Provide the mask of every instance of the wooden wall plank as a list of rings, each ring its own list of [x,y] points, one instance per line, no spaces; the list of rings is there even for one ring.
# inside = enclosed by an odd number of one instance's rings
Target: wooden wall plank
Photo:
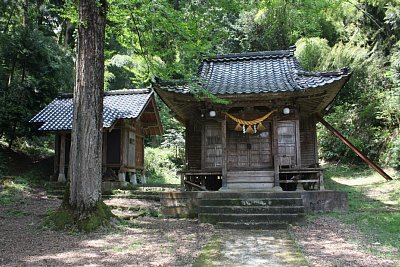
[[[196,126],[194,122],[188,122],[186,125],[186,156],[187,168],[190,169],[201,169],[202,163],[202,138],[201,125],[197,125]]]

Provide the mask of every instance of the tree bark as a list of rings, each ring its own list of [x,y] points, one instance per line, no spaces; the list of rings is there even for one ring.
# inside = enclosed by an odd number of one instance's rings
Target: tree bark
[[[70,163],[70,194],[69,203],[75,214],[75,219],[79,221],[85,219],[95,210],[97,205],[101,200],[102,155],[102,121],[103,99],[104,69],[104,43],[106,16],[106,0],[79,0],[79,15],[78,44],[76,66],[76,78],[74,92],[74,105],[71,142]]]
[[[27,0],[25,0],[22,9],[23,7],[23,19],[22,24],[24,27],[27,26],[28,22],[28,19],[29,15],[28,17],[29,5],[29,1]]]
[[[14,141],[15,139],[17,124],[18,123],[14,122],[12,128],[11,136],[10,137],[8,141],[8,149],[11,149]]]

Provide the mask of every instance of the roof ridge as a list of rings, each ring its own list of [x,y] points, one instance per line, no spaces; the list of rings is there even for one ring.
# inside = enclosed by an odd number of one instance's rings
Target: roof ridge
[[[333,76],[348,75],[352,72],[349,67],[345,67],[338,70],[326,71],[314,72],[301,70],[297,71],[297,73],[295,74],[306,76],[318,77],[325,76]]]
[[[152,92],[152,89],[148,88],[139,88],[137,89],[129,89],[113,90],[105,92],[104,91],[104,96],[115,95],[133,94],[137,94],[148,93]]]
[[[149,88],[142,88],[138,89],[125,89],[113,90],[104,92],[104,96],[123,95],[140,94],[151,93],[153,90]],[[73,97],[73,93],[60,93],[58,97],[56,98],[60,99],[67,98],[71,98]]]
[[[236,53],[222,54],[218,54],[215,56],[204,60],[205,62],[220,61],[233,61],[237,60],[237,61],[249,59],[261,59],[273,57],[294,57],[295,46],[291,46],[288,50],[282,50],[266,51],[248,52]]]

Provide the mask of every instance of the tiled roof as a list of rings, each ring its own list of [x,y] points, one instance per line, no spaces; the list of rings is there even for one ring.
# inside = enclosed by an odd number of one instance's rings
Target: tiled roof
[[[110,128],[116,120],[120,119],[137,118],[146,107],[154,91],[147,89],[135,89],[133,90],[121,90],[108,92],[104,93],[103,108],[103,128]],[[71,130],[72,126],[73,108],[72,95],[62,96],[54,100],[46,107],[29,121],[33,123],[40,123],[42,124],[39,130],[50,131]]]
[[[294,46],[291,50],[271,51],[221,55],[205,60],[200,67],[199,78],[199,85],[211,93],[220,95],[227,94],[243,94],[266,93],[289,92],[301,91],[310,88],[320,87],[334,82],[348,76],[350,73],[346,68],[339,71],[319,72],[305,72],[301,67],[294,55]],[[180,93],[190,93],[190,85],[168,85],[161,87],[165,90]]]

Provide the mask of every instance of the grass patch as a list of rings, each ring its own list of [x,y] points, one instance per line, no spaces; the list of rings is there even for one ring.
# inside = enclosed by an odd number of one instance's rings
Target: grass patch
[[[16,209],[9,209],[5,211],[4,214],[5,215],[12,218],[19,218],[27,216],[31,215],[30,214],[30,213]]]
[[[36,166],[38,167],[34,168],[20,176],[0,176],[0,204],[5,205],[11,205],[16,202],[20,201],[24,198],[24,194],[29,194],[32,188],[44,185],[43,177],[46,177],[49,171],[41,166]]]
[[[286,251],[278,253],[277,252],[277,256],[279,256],[282,260],[284,262],[292,265],[299,266],[308,266],[308,262],[307,261],[304,257],[302,253],[299,251]]]
[[[146,244],[144,240],[139,239],[137,240],[133,240],[127,245],[114,246],[110,249],[114,252],[121,253],[127,253],[133,250],[138,250],[142,248]]]
[[[326,170],[325,176],[326,178],[326,188],[336,190],[348,192],[349,200],[349,208],[348,212],[342,213],[332,213],[327,216],[334,216],[345,223],[356,225],[358,229],[362,232],[366,239],[366,244],[379,244],[375,246],[363,246],[375,254],[387,256],[390,258],[400,258],[399,250],[400,246],[400,180],[396,175],[394,171],[389,172],[395,179],[391,181],[386,181],[372,170],[367,167],[333,166],[329,166]]]
[[[0,204],[7,206],[9,206],[22,199],[22,197],[23,193],[27,193],[30,189],[30,185],[28,180],[22,177],[14,177],[10,176],[8,177],[3,177],[0,181]]]
[[[131,250],[136,250],[142,248],[145,243],[143,240],[135,240],[131,241],[128,248]]]
[[[223,256],[221,253],[223,245],[223,241],[221,237],[217,235],[214,235],[211,239],[207,244],[207,245],[203,247],[200,254],[197,258],[195,262],[193,263],[192,267],[213,266],[222,266],[223,260]]]

